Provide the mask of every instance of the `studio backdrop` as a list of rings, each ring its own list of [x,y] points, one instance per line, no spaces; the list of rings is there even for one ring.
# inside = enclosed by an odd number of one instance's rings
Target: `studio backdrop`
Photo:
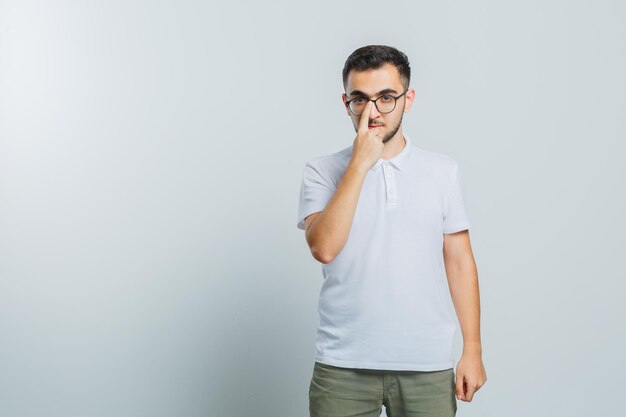
[[[312,372],[318,296],[322,281],[321,264],[314,259],[296,222],[299,189],[304,162],[352,145],[356,133],[341,101],[343,62],[354,49],[369,44],[388,44],[402,50],[410,60],[416,99],[410,112],[404,115],[403,129],[418,147],[452,156],[461,166],[473,248],[479,273],[483,354],[488,380],[470,403],[459,401],[458,416],[505,417],[618,415],[626,360],[624,237],[625,225],[626,5],[616,1],[479,1],[306,2],[94,1],[0,1],[0,415],[8,417],[243,417],[308,417],[308,387]],[[459,355],[463,340],[457,332],[456,347]]]

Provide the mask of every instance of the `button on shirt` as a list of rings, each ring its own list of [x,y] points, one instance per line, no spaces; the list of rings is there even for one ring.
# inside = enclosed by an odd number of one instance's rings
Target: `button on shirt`
[[[390,370],[411,370],[428,371],[454,368],[453,339],[457,327],[453,311],[448,306],[450,298],[443,260],[443,235],[469,229],[470,225],[464,205],[463,190],[457,162],[447,155],[425,150],[413,144],[408,135],[404,134],[405,146],[399,154],[388,160],[380,159],[366,174],[348,238],[343,248],[329,264],[321,264],[323,279],[318,302],[319,324],[317,329],[315,361],[335,366]],[[335,153],[310,159],[304,166],[299,201],[297,227],[304,230],[304,219],[309,215],[323,210],[334,194],[352,155],[352,145]]]

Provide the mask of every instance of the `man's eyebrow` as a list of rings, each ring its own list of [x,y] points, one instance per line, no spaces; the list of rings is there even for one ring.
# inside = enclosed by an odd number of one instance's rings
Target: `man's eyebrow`
[[[378,92],[378,96],[389,93],[393,93],[397,94],[399,93],[395,90],[390,88],[386,88]],[[363,92],[359,90],[354,90],[348,95],[351,96],[362,96],[366,97],[370,97]]]

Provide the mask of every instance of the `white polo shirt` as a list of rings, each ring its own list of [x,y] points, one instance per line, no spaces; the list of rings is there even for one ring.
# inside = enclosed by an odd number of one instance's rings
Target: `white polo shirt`
[[[471,226],[464,207],[462,186],[457,162],[449,156],[425,150],[414,145],[405,133],[406,144],[399,154],[388,160],[380,159],[368,172],[364,181],[347,242],[332,262],[322,265],[323,281],[319,296],[319,325],[317,331],[315,361],[341,367],[393,370],[411,370],[428,371],[454,368],[453,338],[456,327],[455,313],[447,304],[450,298],[443,260],[443,235],[467,229]],[[352,145],[335,153],[314,158],[305,164],[301,184],[297,226],[304,231],[304,219],[310,214],[323,210],[333,195],[352,155]]]

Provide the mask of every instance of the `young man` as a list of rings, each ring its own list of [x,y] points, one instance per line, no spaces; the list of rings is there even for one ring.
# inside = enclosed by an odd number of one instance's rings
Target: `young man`
[[[480,309],[477,271],[469,239],[469,221],[464,207],[462,185],[457,162],[448,156],[419,148],[402,130],[403,113],[410,111],[416,92],[409,87],[410,67],[405,54],[390,46],[370,45],[355,50],[348,58],[343,69],[344,92],[342,99],[357,134],[352,145],[332,154],[315,158],[306,163],[303,171],[297,227],[303,229],[313,257],[322,263],[323,280],[319,301],[320,324],[317,333],[315,361],[309,391],[309,408],[311,417],[369,416],[379,417],[384,404],[388,416],[448,417],[456,415],[456,399],[471,401],[474,394],[486,381],[479,330]],[[450,294],[461,326],[464,350],[454,374],[453,340],[456,324],[446,304]]]

